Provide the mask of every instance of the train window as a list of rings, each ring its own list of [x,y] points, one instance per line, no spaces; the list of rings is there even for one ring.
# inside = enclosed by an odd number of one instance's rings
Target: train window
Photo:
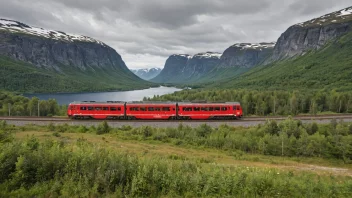
[[[214,111],[214,107],[209,107],[209,111]]]
[[[121,111],[121,107],[118,107],[118,111]]]
[[[146,107],[140,107],[140,111],[146,111]]]
[[[161,111],[161,108],[160,107],[156,107],[155,110],[156,111]]]
[[[110,107],[110,111],[117,111],[117,108],[115,107]]]
[[[154,111],[154,107],[148,107],[148,111]]]
[[[223,111],[226,111],[227,109],[227,107],[221,107],[222,112]]]
[[[81,106],[80,109],[81,110],[87,110],[87,107],[85,107]]]
[[[192,111],[192,107],[185,107],[184,106],[183,111]]]
[[[237,110],[240,110],[240,106],[237,106]]]
[[[102,110],[102,107],[95,107],[95,110],[100,111],[98,110]]]
[[[236,106],[233,106],[233,110],[236,110]]]
[[[220,107],[214,107],[215,112],[216,111],[220,111]]]
[[[162,111],[170,111],[170,107],[162,107]]]
[[[131,106],[130,111],[139,111],[139,108],[137,107],[132,107]]]
[[[196,111],[200,111],[201,108],[199,107],[194,107],[193,110]]]
[[[108,107],[104,107],[101,109],[105,110],[109,110],[109,108]]]
[[[94,108],[92,106],[88,106],[88,110],[93,110]]]
[[[206,107],[201,107],[201,111],[208,111],[208,108]]]

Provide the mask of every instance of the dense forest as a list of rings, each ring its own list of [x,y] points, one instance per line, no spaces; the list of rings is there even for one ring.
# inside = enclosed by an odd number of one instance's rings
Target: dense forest
[[[67,105],[59,105],[55,99],[43,100],[39,100],[36,96],[30,99],[23,96],[8,92],[0,92],[0,116],[9,116],[7,115],[16,116],[47,116],[62,115],[66,115]]]
[[[245,158],[245,153],[280,156],[299,156],[320,157],[332,159],[341,159],[346,163],[351,163],[352,155],[352,132],[350,123],[346,123],[333,121],[329,124],[303,124],[298,121],[288,119],[282,123],[268,122],[261,126],[246,128],[223,125],[217,128],[212,128],[205,124],[195,128],[181,125],[177,128],[154,128],[147,126],[136,128],[125,126],[118,128],[112,128],[105,122],[96,127],[58,125],[17,127],[8,125],[4,121],[0,122],[0,197],[31,197],[35,196],[46,197],[99,197],[103,196],[122,197],[229,197],[237,196],[252,197],[347,197],[351,194],[352,184],[349,177],[337,177],[278,170],[269,168],[258,168],[242,166],[231,166],[214,163],[210,160],[195,161],[175,155],[166,158],[161,156],[144,156],[120,152],[109,147],[95,145],[82,138],[72,143],[68,143],[66,139],[58,140],[42,140],[32,137],[19,141],[14,141],[13,135],[28,130],[46,131],[56,137],[66,133],[92,133],[109,135],[121,139],[133,139],[137,141],[159,141],[165,143],[171,143],[180,147],[212,148],[225,151],[237,159]]]
[[[196,89],[194,90],[185,90],[161,96],[155,96],[152,98],[143,98],[147,101],[189,101],[228,102],[236,101],[241,103],[245,115],[286,115],[309,114],[317,114],[322,112],[345,113],[352,113],[352,92],[337,92],[333,90],[329,91],[304,91],[306,92],[298,91],[262,91],[238,89]]]

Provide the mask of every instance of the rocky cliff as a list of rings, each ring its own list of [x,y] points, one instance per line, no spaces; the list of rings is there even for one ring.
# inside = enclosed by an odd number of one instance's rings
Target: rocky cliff
[[[46,91],[41,84],[45,85],[46,81],[46,76],[52,76],[49,78],[63,81],[58,83],[56,91],[83,91],[84,86],[84,91],[97,90],[131,89],[136,88],[148,87],[145,82],[132,73],[126,66],[120,55],[112,48],[102,42],[89,37],[70,34],[59,31],[50,30],[29,26],[20,22],[4,19],[0,19],[0,58],[5,59],[7,63],[4,64],[5,60],[0,61],[0,68],[3,73],[12,71],[13,78],[6,77],[10,79],[14,79],[13,82],[6,81],[2,88],[12,90],[21,89],[21,91],[26,91],[26,85],[19,84],[19,79],[25,78],[27,82],[31,82],[31,91]],[[42,74],[43,79],[38,83],[38,77],[34,78],[38,73]],[[9,61],[14,66],[9,67]],[[35,69],[36,75],[31,74]],[[5,58],[10,58],[13,62]],[[5,78],[5,76],[0,77]]]
[[[107,68],[115,70],[119,70],[129,75],[130,73],[124,62],[122,60],[120,55],[112,48],[101,42],[91,38],[83,36],[68,34],[59,31],[47,30],[41,28],[31,27],[22,23],[10,20],[0,19],[0,54],[18,60],[30,63],[38,67],[51,70],[52,69],[62,73],[62,66],[67,66],[74,69],[78,69],[84,72],[86,69],[103,68]]]
[[[159,75],[152,79],[151,80],[151,81],[161,83],[173,82],[177,82],[179,77],[182,76],[182,72],[186,66],[187,62],[191,56],[187,54],[175,54],[170,56],[169,56],[165,63],[164,67],[160,73]]]
[[[162,69],[160,68],[148,68],[144,69],[131,69],[132,72],[139,77],[146,80],[149,80],[155,77],[160,73]]]
[[[261,63],[265,60],[272,55],[273,49],[276,43],[272,42],[270,43],[256,43],[258,44],[250,43],[241,43],[235,44],[226,49],[222,55],[219,63],[216,68],[230,68],[234,67],[243,68],[250,68]]]
[[[185,80],[195,80],[201,77],[208,72],[214,68],[219,62],[221,55],[221,53],[213,52],[207,52],[203,53],[198,53],[193,56],[189,57],[189,60],[188,60],[186,65],[182,72],[184,74],[182,75]]]
[[[302,23],[296,24],[288,28],[279,38],[274,49],[273,54],[271,61],[275,61],[284,59],[303,54],[310,50],[315,50],[320,48],[326,44],[327,42],[344,34],[351,31],[352,23],[352,7],[350,7],[310,20]]]
[[[152,80],[153,82],[172,83],[188,82],[196,80],[214,68],[219,62],[221,55],[220,53],[212,52],[206,52],[204,53],[198,53],[192,56],[185,54],[173,55],[168,58],[165,64],[164,68],[159,75]]]

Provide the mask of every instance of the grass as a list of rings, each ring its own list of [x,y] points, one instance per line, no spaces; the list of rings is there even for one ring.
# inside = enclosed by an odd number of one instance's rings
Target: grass
[[[134,128],[127,126],[113,128],[103,123],[96,127],[57,125],[40,126],[32,125],[17,127],[0,121],[0,197],[150,197],[333,197],[347,197],[351,194],[352,176],[352,165],[346,163],[341,159],[332,159],[296,157],[285,157],[268,155],[254,154],[236,149],[224,149],[206,146],[206,136],[197,145],[180,138],[181,133],[191,129],[179,126],[177,130],[146,127]],[[191,133],[198,132],[197,140],[208,133],[210,140],[214,143],[222,141],[214,136],[219,132],[206,126],[202,126],[187,132]],[[244,127],[234,129],[231,133],[241,133]],[[230,128],[223,126],[221,133]],[[167,135],[162,138],[162,132]],[[193,138],[188,134],[186,138]],[[102,134],[97,136],[99,130]]]
[[[80,140],[84,140],[97,146],[113,150],[117,152],[128,153],[137,155],[141,157],[152,158],[156,156],[172,159],[177,159],[194,161],[198,162],[213,163],[220,165],[241,166],[263,168],[274,168],[283,171],[306,172],[312,172],[321,175],[352,176],[352,164],[344,164],[342,160],[331,160],[319,158],[293,157],[286,157],[270,156],[254,154],[247,154],[242,152],[230,151],[224,151],[215,149],[194,147],[190,146],[177,146],[172,143],[164,143],[156,141],[128,140],[111,134],[99,135],[88,133],[79,133],[71,132],[59,133],[59,136],[55,135],[57,132],[50,132],[40,129],[35,131],[27,131],[17,132],[14,137],[18,140],[24,140],[32,136],[39,139],[41,141],[49,140],[63,141],[67,143],[73,144]]]

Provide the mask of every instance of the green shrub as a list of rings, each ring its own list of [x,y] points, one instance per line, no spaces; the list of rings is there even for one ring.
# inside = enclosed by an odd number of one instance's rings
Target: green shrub
[[[49,131],[55,131],[55,127],[53,123],[51,121],[48,126],[47,126]]]
[[[6,129],[7,126],[7,122],[5,120],[1,120],[0,123],[0,129],[2,130]]]
[[[5,131],[2,129],[0,129],[0,144],[2,143],[11,142],[14,138],[11,132]]]
[[[98,125],[96,129],[96,133],[99,135],[109,133],[111,129],[107,122],[108,121],[104,121]]]
[[[89,130],[86,126],[80,125],[78,128],[78,132],[81,133],[85,133]]]
[[[56,137],[61,137],[60,133],[56,132],[55,131],[52,135]]]

